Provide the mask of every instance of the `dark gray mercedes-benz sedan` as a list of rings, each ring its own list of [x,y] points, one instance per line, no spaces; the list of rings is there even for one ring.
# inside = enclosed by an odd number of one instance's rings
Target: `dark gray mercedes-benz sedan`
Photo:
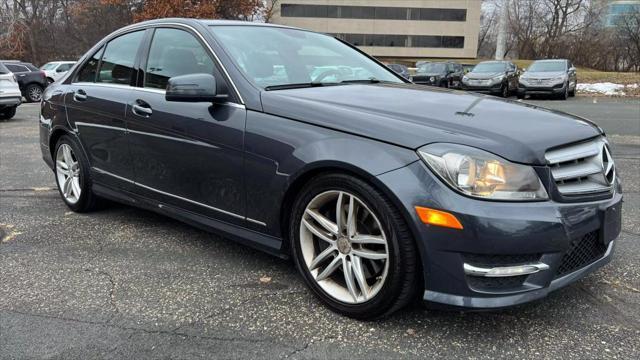
[[[329,36],[299,29],[251,23],[181,19],[166,19],[140,23],[116,31],[94,46],[66,76],[46,89],[39,119],[43,159],[53,169],[62,199],[74,212],[90,211],[104,198],[156,211],[294,261],[309,289],[333,310],[357,318],[375,318],[394,312],[418,296],[429,303],[455,307],[498,308],[538,299],[608,263],[620,228],[622,195],[609,145],[602,130],[585,119],[528,105],[458,91],[413,85],[358,49]]]

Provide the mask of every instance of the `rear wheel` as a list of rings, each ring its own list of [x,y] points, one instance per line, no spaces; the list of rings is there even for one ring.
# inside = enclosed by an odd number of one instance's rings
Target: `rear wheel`
[[[348,175],[334,174],[320,177],[305,186],[295,203],[291,218],[289,235],[294,260],[305,281],[315,295],[336,312],[359,319],[371,319],[389,314],[401,308],[411,300],[416,288],[417,260],[415,246],[407,226],[400,214],[384,195],[360,179]]]
[[[16,113],[17,106],[11,106],[13,107],[8,107],[1,109],[0,110],[0,120],[8,120],[14,117]]]
[[[28,85],[25,91],[25,96],[28,102],[40,102],[42,98],[43,90],[43,89],[40,85],[36,84],[31,84],[29,85]]]
[[[70,209],[76,212],[85,212],[90,211],[96,208],[97,200],[97,196],[93,193],[91,188],[92,184],[88,163],[76,139],[68,135],[64,135],[59,140],[56,146],[54,154],[55,174],[56,182],[61,196],[63,200]]]

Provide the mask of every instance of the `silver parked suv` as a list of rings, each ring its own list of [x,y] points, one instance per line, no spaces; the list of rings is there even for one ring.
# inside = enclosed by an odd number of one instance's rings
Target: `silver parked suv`
[[[15,115],[17,106],[21,104],[21,100],[22,96],[15,75],[11,72],[0,62],[0,120],[6,120],[10,119]]]
[[[520,78],[518,89],[518,98],[522,99],[528,95],[546,95],[560,98],[565,100],[571,96],[575,96],[577,81],[576,69],[570,61],[565,59],[555,59],[553,60],[542,60],[534,61]]]

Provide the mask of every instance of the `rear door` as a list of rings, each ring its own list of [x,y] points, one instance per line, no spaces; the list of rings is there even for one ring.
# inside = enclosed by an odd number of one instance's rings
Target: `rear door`
[[[11,72],[15,74],[21,89],[29,82],[29,74],[31,71],[26,66],[19,64],[8,64],[8,63],[4,65],[11,71]]]
[[[165,91],[168,79],[175,76],[197,73],[207,73],[215,76],[219,93],[228,93],[226,80],[205,43],[194,33],[181,28],[163,27],[156,28],[149,45],[148,56],[144,56],[140,66],[142,71],[138,86],[131,95],[126,117],[135,174],[136,189],[144,196],[156,199],[164,203],[236,224],[244,224],[243,147],[246,109],[230,91],[228,103],[216,104],[209,102],[169,102],[165,100]]]
[[[96,181],[118,188],[129,189],[134,174],[126,136],[125,115],[127,103],[131,96],[136,73],[134,66],[137,54],[144,35],[144,29],[122,35],[111,40],[84,63],[70,85],[70,90],[65,97],[65,102],[71,127],[76,129],[92,169],[92,175]]]

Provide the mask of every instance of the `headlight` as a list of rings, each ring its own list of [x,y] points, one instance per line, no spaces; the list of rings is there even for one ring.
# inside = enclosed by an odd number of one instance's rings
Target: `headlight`
[[[528,201],[548,199],[547,193],[537,174],[532,167],[513,163],[485,151],[471,147],[460,145],[444,143],[436,143],[424,147],[418,150],[419,154],[429,167],[442,179],[456,190],[468,196],[492,200],[519,201]]]
[[[554,83],[558,83],[563,82],[567,79],[563,76],[559,76],[559,77],[554,78]]]
[[[469,79],[466,75],[462,77],[462,81],[465,82],[467,82]]]
[[[491,79],[491,80],[493,83],[497,83],[503,81],[504,77],[504,75],[500,75],[498,76]]]

